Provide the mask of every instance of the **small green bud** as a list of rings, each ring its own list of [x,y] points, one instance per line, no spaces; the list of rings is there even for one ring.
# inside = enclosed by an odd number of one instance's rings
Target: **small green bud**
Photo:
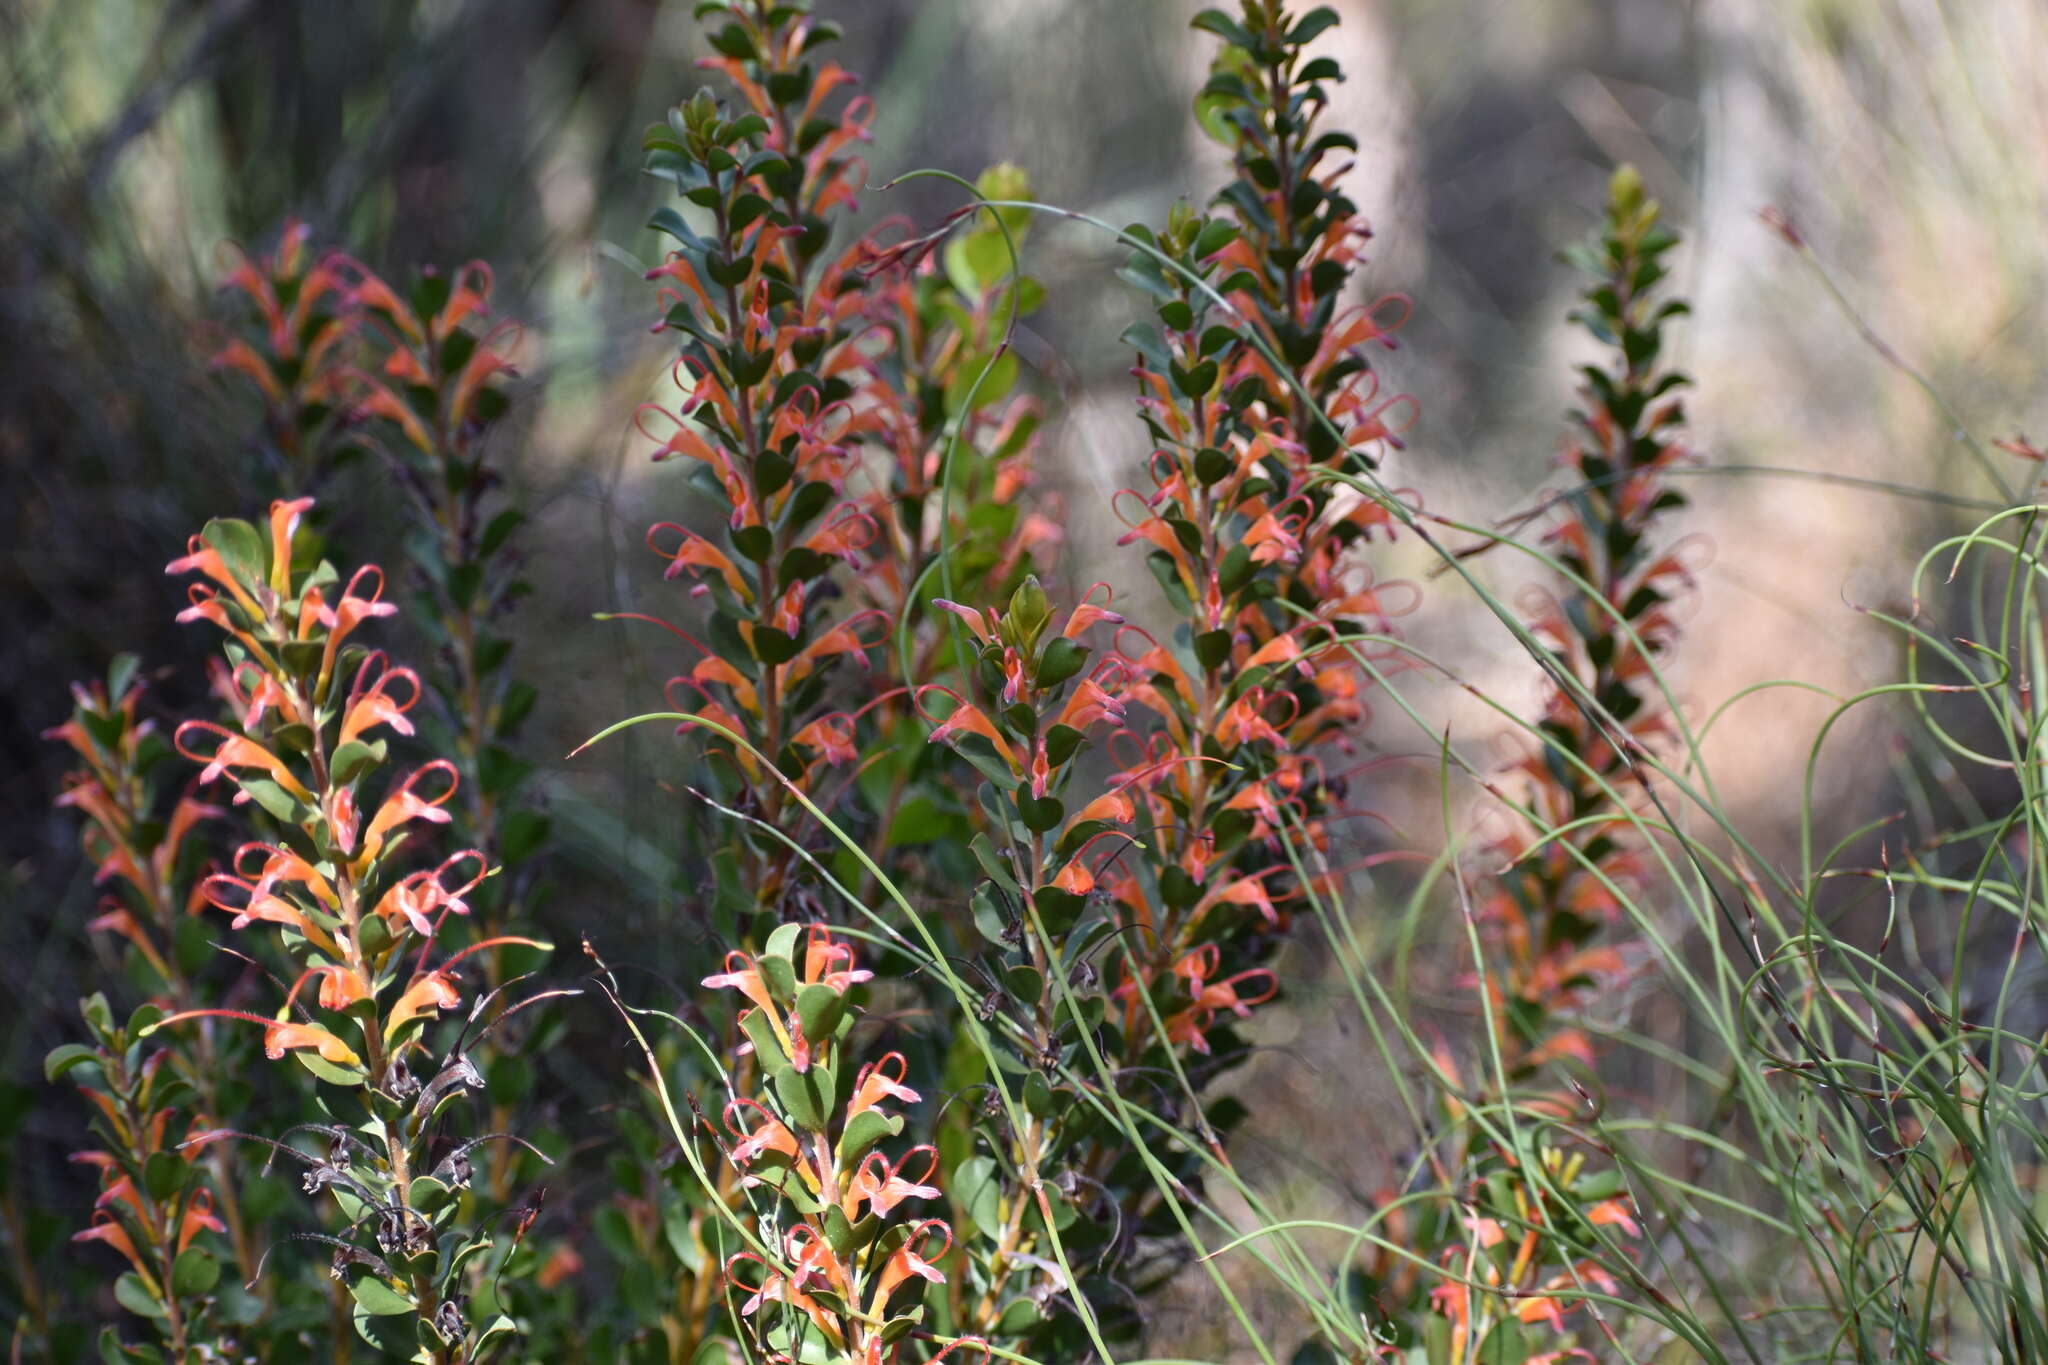
[[[1005,617],[1005,623],[1014,633],[1014,643],[1026,650],[1032,649],[1051,616],[1050,602],[1035,575],[1030,575],[1013,593]]]

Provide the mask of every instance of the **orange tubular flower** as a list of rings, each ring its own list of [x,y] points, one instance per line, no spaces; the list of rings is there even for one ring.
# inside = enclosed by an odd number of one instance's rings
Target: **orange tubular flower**
[[[907,1076],[908,1063],[901,1053],[891,1052],[874,1062],[866,1064],[859,1073],[845,1113],[848,1119],[875,1108],[886,1098],[909,1104],[918,1102],[922,1096],[902,1083]],[[893,1062],[895,1075],[891,1075],[888,1069]]]
[[[857,1168],[848,1193],[842,1201],[842,1209],[849,1220],[857,1220],[859,1203],[865,1201],[876,1215],[886,1218],[896,1206],[909,1198],[938,1199],[941,1191],[927,1183],[937,1172],[938,1150],[927,1143],[912,1148],[893,1164],[880,1152],[870,1152]],[[901,1172],[911,1159],[921,1154],[925,1159],[923,1174],[916,1178],[905,1177]]]
[[[443,972],[428,972],[416,979],[392,1006],[385,1019],[384,1031],[388,1039],[395,1039],[405,1024],[419,1017],[430,1017],[439,1011],[453,1008],[460,1004],[461,997],[450,979]]]
[[[178,726],[173,743],[181,756],[203,765],[200,783],[210,783],[230,770],[251,770],[261,772],[298,800],[311,801],[312,794],[277,756],[257,742],[229,732],[220,726],[209,722],[189,720]],[[210,753],[197,752],[188,747],[187,735],[212,735],[217,742]],[[245,788],[233,799],[238,805],[250,798]]]
[[[265,1053],[272,1061],[282,1058],[287,1051],[304,1048],[315,1050],[326,1060],[345,1067],[361,1067],[361,1057],[337,1036],[322,1026],[268,1018],[243,1011],[224,1009],[198,1009],[176,1012],[157,1021],[155,1028],[161,1028],[196,1018],[213,1017],[234,1019],[259,1024],[265,1028]]]

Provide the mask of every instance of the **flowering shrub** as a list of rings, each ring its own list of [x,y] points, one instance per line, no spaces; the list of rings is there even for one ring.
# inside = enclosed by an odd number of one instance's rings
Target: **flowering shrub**
[[[1100,1271],[1084,1288],[1121,1331],[1135,1328],[1128,1290],[1176,1262],[1189,1234],[1179,1199],[1219,1159],[1244,1106],[1200,1092],[1249,1052],[1235,1026],[1279,989],[1268,961],[1302,885],[1288,840],[1326,847],[1325,820],[1342,808],[1344,783],[1326,774],[1323,751],[1364,719],[1365,674],[1341,642],[1413,606],[1414,590],[1377,585],[1362,551],[1393,519],[1384,503],[1355,496],[1335,479],[1369,469],[1413,413],[1411,399],[1382,397],[1366,355],[1406,318],[1405,299],[1343,304],[1367,230],[1336,186],[1350,138],[1318,127],[1336,66],[1302,51],[1335,18],[1324,10],[1298,20],[1260,4],[1235,21],[1213,11],[1196,21],[1226,43],[1198,105],[1206,126],[1232,153],[1236,173],[1211,218],[1179,206],[1162,231],[1128,230],[1138,250],[1125,274],[1153,298],[1159,322],[1132,328],[1140,411],[1151,443],[1146,491],[1118,494],[1118,508],[1163,590],[1173,624],[1158,635],[1084,596],[1063,621],[1030,585],[1004,611],[959,609],[980,645],[983,709],[958,699],[932,735],[960,745],[991,784],[982,801],[992,823],[976,905],[991,979],[1007,999],[1030,1122],[995,1119],[983,1133],[1021,1210],[1049,1171],[1078,1216],[1065,1233],[1067,1258]],[[1129,1117],[1134,1111],[1189,1136],[1159,1145]],[[1074,796],[1072,780],[1107,761],[1100,794]],[[1047,1355],[1084,1344],[1041,1333],[1030,1344]],[[993,1259],[996,1283],[1019,1279],[1003,1244]],[[1025,1275],[1013,1287],[1047,1304],[1045,1277]],[[1091,667],[1091,630],[1110,646]]]
[[[311,225],[295,220],[286,222],[275,250],[257,258],[239,250],[221,285],[244,298],[255,325],[248,335],[224,338],[212,356],[212,367],[254,384],[263,407],[261,449],[271,470],[286,485],[296,485],[334,459],[354,405],[351,392],[353,350],[361,342],[361,321],[351,304],[344,274],[331,262],[313,257]]]
[[[507,747],[531,712],[538,694],[509,669],[510,644],[493,626],[527,590],[512,545],[526,513],[503,503],[503,474],[489,459],[488,438],[509,404],[501,383],[511,374],[520,329],[508,320],[489,323],[493,276],[487,264],[472,261],[451,275],[425,271],[406,296],[344,252],[329,251],[315,259],[306,224],[288,222],[275,253],[256,261],[243,256],[224,281],[262,324],[256,334],[226,341],[214,355],[215,367],[250,378],[263,402],[266,436],[291,484],[354,451],[371,450],[401,490],[416,528],[411,557],[426,608],[416,616],[433,654],[423,679],[440,706],[429,709],[446,733],[435,736],[460,774],[459,833],[509,874],[529,862],[547,838],[547,820],[515,799],[531,768]],[[517,897],[507,888],[528,879],[508,874],[479,889],[477,914],[488,933],[515,910]]]
[[[865,132],[865,100],[827,113],[834,90],[850,78],[834,63],[816,71],[799,59],[835,33],[785,6],[774,15],[738,5],[707,7],[720,21],[710,62],[738,86],[748,112],[729,112],[703,90],[643,138],[651,170],[713,219],[708,237],[672,208],[657,214],[654,224],[680,245],[656,272],[668,310],[661,324],[685,339],[675,372],[690,396],[680,413],[644,406],[636,424],[661,420],[659,460],[681,456],[693,462],[694,482],[724,513],[719,544],[675,522],[653,527],[647,542],[710,598],[709,647],[677,683],[702,698],[692,707],[745,741],[728,755],[736,779],[751,791],[766,826],[778,824],[786,796],[762,764],[782,765],[804,787],[852,755],[853,721],[823,695],[830,671],[849,657],[863,665],[884,640],[888,620],[879,609],[834,611],[826,585],[880,539],[877,517],[845,496],[859,443],[881,420],[874,406],[860,400],[870,367],[857,338],[864,329],[860,244],[832,250],[832,215],[849,205],[865,168],[849,149]],[[743,839],[715,857],[722,899],[736,906],[774,905],[784,896],[793,852]]]
[[[1021,511],[1037,414],[1029,396],[1003,399],[1018,375],[1015,354],[1002,349],[1003,328],[1034,305],[1036,287],[998,265],[1005,229],[985,224],[953,240],[935,266],[940,233],[889,244],[897,223],[840,246],[831,240],[867,168],[853,150],[866,136],[871,101],[842,96],[853,77],[830,60],[814,68],[807,58],[837,33],[796,6],[705,6],[701,10],[718,56],[704,62],[735,86],[741,106],[730,110],[702,90],[644,136],[649,168],[710,222],[665,207],[651,224],[677,244],[651,276],[667,309],[658,328],[681,338],[675,376],[688,395],[679,411],[643,405],[635,424],[659,443],[655,460],[688,459],[690,489],[720,511],[719,525],[656,524],[646,541],[705,603],[704,641],[682,634],[698,657],[668,686],[671,700],[745,741],[731,749],[712,739],[720,790],[775,829],[790,805],[768,764],[833,807],[862,799],[890,842],[923,843],[950,798],[912,790],[918,769],[863,741],[908,723],[903,691],[885,687],[848,706],[834,676],[884,667],[908,684],[934,675],[945,635],[911,626],[938,587],[1006,586],[1058,537],[1044,510]],[[800,864],[795,845],[750,835],[708,849],[720,903],[727,913],[783,903]],[[1020,188],[1019,173],[998,168],[983,183]]]
[[[774,932],[760,958],[732,953],[725,972],[705,978],[705,987],[738,990],[752,1005],[740,1015],[761,1097],[738,1093],[724,1108],[725,1158],[742,1174],[742,1188],[765,1190],[781,1208],[761,1212],[758,1235],[780,1253],[773,1262],[751,1251],[738,1251],[726,1260],[725,1273],[748,1294],[739,1311],[765,1358],[795,1360],[804,1354],[812,1331],[830,1352],[862,1363],[897,1360],[899,1345],[924,1316],[914,1297],[899,1300],[898,1289],[946,1279],[936,1265],[953,1248],[953,1232],[943,1220],[899,1208],[908,1202],[935,1200],[936,1148],[914,1145],[892,1160],[877,1144],[901,1134],[905,1120],[887,1106],[921,1099],[902,1083],[908,1064],[900,1053],[887,1053],[858,1067],[842,1104],[839,1073],[850,1065],[842,1043],[855,1024],[855,990],[873,974],[855,966],[853,951],[821,925],[787,925]]]
[[[344,1224],[339,1235],[293,1233],[331,1245],[333,1276],[349,1287],[356,1330],[373,1346],[403,1342],[434,1360],[465,1360],[512,1329],[482,1273],[504,1259],[481,1224],[463,1230],[456,1221],[481,1145],[525,1140],[504,1132],[450,1138],[443,1127],[450,1106],[485,1085],[477,1051],[508,1013],[499,990],[463,993],[464,960],[492,946],[546,946],[509,935],[437,952],[437,939],[493,869],[478,849],[420,857],[421,827],[443,824],[460,776],[444,758],[394,773],[389,740],[415,733],[408,714],[421,699],[418,675],[350,637],[370,622],[395,614],[375,565],[342,578],[299,530],[310,499],[273,503],[265,532],[233,519],[211,522],[169,571],[199,576],[180,619],[211,624],[227,636],[226,663],[215,679],[232,723],[188,719],[176,727],[171,746],[200,767],[199,787],[227,778],[263,836],[246,842],[190,890],[191,909],[226,912],[236,929],[272,925],[292,978],[274,1015],[203,1003],[153,935],[175,930],[165,884],[195,820],[225,813],[185,796],[154,849],[139,847],[126,770],[148,729],[134,722],[134,690],[122,684],[123,705],[88,693],[64,734],[90,761],[66,796],[91,816],[87,841],[160,923],[150,927],[123,906],[105,916],[165,978],[171,1009],[148,1007],[117,1034],[103,1000],[87,1011],[101,1050],[97,1059],[75,1048],[52,1054],[53,1073],[88,1064],[114,1151],[93,1154],[125,1216],[98,1221],[91,1233],[119,1249],[137,1268],[123,1304],[162,1321],[174,1358],[184,1359],[196,1317],[177,1298],[210,1290],[218,1270],[191,1238],[202,1227],[225,1230],[191,1161],[221,1142],[255,1142],[301,1167],[305,1191],[334,1200]],[[221,1020],[258,1025],[265,1057],[291,1060],[353,1101],[323,1100],[324,1121],[298,1124],[273,1137],[240,1131],[209,1105],[212,1126],[172,1143],[165,1129],[182,1097],[204,1093],[189,1083],[153,1084],[170,1051],[131,1061],[158,1031]],[[468,1002],[467,1020],[451,1044],[434,1047],[425,1038],[437,1017]],[[309,1152],[286,1139],[310,1130],[321,1144]],[[185,1064],[204,1071],[214,1059],[202,1049]]]
[[[76,1081],[94,1109],[93,1130],[106,1147],[77,1152],[72,1158],[94,1169],[101,1185],[91,1224],[74,1234],[74,1242],[98,1242],[121,1254],[129,1266],[114,1283],[114,1297],[123,1308],[153,1323],[169,1358],[182,1361],[197,1345],[217,1339],[226,1325],[213,1321],[222,1264],[204,1232],[225,1233],[207,1169],[184,1151],[190,1108],[200,1096],[165,1049],[145,1050],[140,1039],[163,1014],[158,1006],[144,1005],[123,1025],[116,1024],[104,994],[85,1001],[82,1011],[92,1042],[63,1045],[46,1059],[46,1076]],[[100,1353],[113,1360],[131,1356],[109,1327],[101,1333]]]
[[[1566,466],[1579,483],[1547,537],[1569,579],[1529,627],[1548,650],[1555,670],[1536,726],[1545,746],[1521,766],[1535,831],[1513,835],[1499,850],[1511,870],[1492,885],[1478,911],[1494,948],[1494,994],[1508,1073],[1517,1077],[1559,1056],[1592,1062],[1591,1044],[1569,1024],[1573,1011],[1595,993],[1616,988],[1628,970],[1623,952],[1596,940],[1622,916],[1622,898],[1645,883],[1639,836],[1622,813],[1640,803],[1630,754],[1669,736],[1671,725],[1653,670],[1676,636],[1669,604],[1690,578],[1678,554],[1657,544],[1654,523],[1686,500],[1660,476],[1688,453],[1682,441],[1684,374],[1662,367],[1664,323],[1686,311],[1683,302],[1659,300],[1665,257],[1677,241],[1629,167],[1616,174],[1603,230],[1574,257],[1595,279],[1575,320],[1612,351],[1613,367],[1589,366]]]
[[[1210,1027],[1274,994],[1275,978],[1260,962],[1286,924],[1299,876],[1281,847],[1290,838],[1327,848],[1324,820],[1343,809],[1345,781],[1325,772],[1325,753],[1351,747],[1371,681],[1341,641],[1381,631],[1417,600],[1412,584],[1376,584],[1365,549],[1396,520],[1383,503],[1351,494],[1339,479],[1371,469],[1414,415],[1412,398],[1382,395],[1369,351],[1390,346],[1410,307],[1403,296],[1345,303],[1369,230],[1337,187],[1353,139],[1319,127],[1336,64],[1302,50],[1335,18],[1326,10],[1295,20],[1275,4],[1247,8],[1241,23],[1210,11],[1196,22],[1226,42],[1197,104],[1205,126],[1231,151],[1236,176],[1216,197],[1218,217],[1179,210],[1128,271],[1154,298],[1160,325],[1133,328],[1140,411],[1153,444],[1147,491],[1119,494],[1131,544],[1141,544],[1177,618],[1168,643],[1131,624],[1117,634],[1126,700],[1150,713],[1151,724],[1132,728],[1111,791],[1128,802],[1146,844],[1139,857],[1113,860],[1105,889],[1124,922],[1139,926],[1116,990],[1133,1046],[1161,1026],[1168,1042],[1211,1055]]]
[[[1574,480],[1547,535],[1565,579],[1528,626],[1542,649],[1548,680],[1531,755],[1493,788],[1511,807],[1515,827],[1492,848],[1502,867],[1473,892],[1480,950],[1477,978],[1488,1006],[1487,1053],[1467,1075],[1445,1048],[1432,1059],[1449,1087],[1431,1164],[1457,1182],[1431,1203],[1390,1205],[1390,1223],[1403,1244],[1436,1259],[1445,1272],[1433,1282],[1389,1249],[1378,1256],[1368,1288],[1410,1339],[1426,1340],[1432,1359],[1550,1357],[1586,1353],[1566,1321],[1588,1292],[1617,1292],[1600,1228],[1635,1238],[1642,1233],[1622,1178],[1572,1126],[1597,1056],[1578,1018],[1592,999],[1621,988],[1639,947],[1626,934],[1623,905],[1647,888],[1647,869],[1638,811],[1647,809],[1637,757],[1671,733],[1653,663],[1674,641],[1670,599],[1689,578],[1675,553],[1657,546],[1653,522],[1685,501],[1659,477],[1687,453],[1681,439],[1683,374],[1662,368],[1664,324],[1686,308],[1657,298],[1675,243],[1632,168],[1615,174],[1603,226],[1571,259],[1594,278],[1574,319],[1611,353],[1611,367],[1587,365],[1566,466]],[[1537,1090],[1560,1064],[1570,1068],[1572,1090]],[[1537,1135],[1515,1134],[1517,1119]]]
[[[134,1266],[134,1281],[116,1284],[122,1304],[159,1323],[167,1349],[179,1359],[186,1344],[204,1340],[212,1304],[204,1297],[220,1278],[217,1245],[197,1236],[203,1229],[225,1234],[242,1277],[252,1277],[258,1259],[233,1173],[218,1153],[186,1155],[178,1146],[182,1130],[239,1106],[246,1092],[231,1076],[248,1054],[235,1038],[205,1028],[189,1048],[144,1050],[140,1034],[168,1010],[193,1009],[203,997],[196,978],[208,954],[199,889],[203,837],[225,813],[189,783],[179,789],[163,780],[171,749],[141,708],[145,688],[136,659],[122,657],[104,684],[75,687],[73,717],[48,735],[68,745],[83,764],[67,778],[57,801],[83,815],[82,847],[105,894],[90,927],[127,943],[133,973],[147,1001],[119,1026],[103,993],[89,998],[81,1010],[93,1043],[67,1043],[48,1055],[45,1075],[78,1081],[95,1108],[94,1129],[108,1147],[75,1156],[98,1170],[103,1190],[92,1223],[76,1237],[112,1245]]]

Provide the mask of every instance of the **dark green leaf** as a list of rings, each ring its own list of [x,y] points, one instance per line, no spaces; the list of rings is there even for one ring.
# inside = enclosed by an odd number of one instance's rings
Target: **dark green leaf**
[[[230,572],[248,588],[265,582],[268,555],[262,538],[252,525],[239,519],[217,518],[207,523],[202,533],[202,539],[217,551]]]
[[[70,1043],[55,1048],[46,1056],[44,1066],[46,1079],[52,1082],[57,1081],[75,1067],[88,1064],[97,1065],[98,1055],[93,1048],[82,1044]]]
[[[168,1202],[181,1191],[193,1169],[176,1154],[168,1151],[159,1151],[150,1155],[143,1167],[143,1184],[151,1198],[160,1203]]]
[[[413,1313],[415,1309],[413,1302],[376,1274],[367,1274],[355,1281],[350,1287],[354,1299],[366,1314],[374,1317],[393,1316]]]
[[[1320,6],[1304,16],[1287,34],[1286,41],[1292,45],[1303,45],[1339,23],[1339,17],[1335,11],[1327,6]]]
[[[754,631],[753,647],[755,655],[763,664],[774,666],[787,662],[797,654],[800,647],[796,639],[777,628],[757,625]]]
[[[1255,45],[1255,40],[1251,34],[1222,11],[1214,9],[1201,11],[1191,22],[1191,27],[1208,32],[1235,46],[1248,49]]]
[[[330,776],[333,783],[343,785],[353,782],[366,768],[384,763],[388,746],[382,738],[371,744],[353,738],[335,750],[330,760]]]
[[[1034,833],[1044,833],[1057,827],[1065,818],[1064,804],[1057,798],[1049,796],[1041,798],[1032,796],[1027,793],[1020,793],[1018,801],[1019,815],[1026,827]]]
[[[1224,217],[1208,219],[1197,236],[1192,253],[1197,260],[1205,260],[1222,250],[1238,239],[1240,231],[1237,225]]]
[[[132,1270],[120,1275],[115,1282],[114,1291],[117,1302],[131,1313],[150,1318],[160,1318],[165,1316],[165,1309],[159,1300]]]
[[[784,1065],[774,1072],[773,1085],[784,1114],[796,1128],[812,1133],[823,1132],[827,1126],[832,1100],[830,1072],[816,1064],[803,1072],[798,1072],[793,1065]]]
[[[989,1156],[977,1155],[961,1163],[952,1176],[951,1191],[957,1207],[970,1222],[984,1233],[992,1236],[1001,1229],[1000,1207],[1002,1184],[996,1162]]]
[[[885,1115],[879,1110],[870,1108],[857,1113],[846,1125],[838,1144],[837,1155],[842,1164],[851,1170],[867,1151],[885,1138],[900,1134],[905,1120],[899,1115]]]
[[[805,986],[797,995],[797,1014],[803,1037],[815,1046],[831,1038],[845,1013],[847,1003],[844,994],[830,985],[820,982]]]
[[[759,55],[753,39],[741,25],[732,22],[710,37],[712,47],[722,55],[744,61],[756,61]]]
[[[211,1252],[202,1247],[192,1246],[178,1255],[173,1265],[172,1284],[173,1293],[183,1299],[207,1293],[219,1282],[221,1271],[220,1263]]]
[[[1078,674],[1086,666],[1091,650],[1066,636],[1056,636],[1047,643],[1038,661],[1035,674],[1037,685],[1049,689],[1058,686]]]

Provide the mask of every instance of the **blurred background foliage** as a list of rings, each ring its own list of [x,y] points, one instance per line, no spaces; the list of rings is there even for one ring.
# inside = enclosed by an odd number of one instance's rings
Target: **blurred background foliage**
[[[47,1193],[52,1226],[76,1227],[92,1192],[64,1163],[79,1119],[68,1097],[28,1104],[38,1058],[71,1027],[82,981],[103,967],[83,926],[94,900],[70,816],[48,807],[63,758],[38,735],[66,713],[65,685],[128,649],[162,672],[156,699],[170,713],[199,707],[199,638],[175,626],[163,565],[208,515],[255,511],[285,476],[263,462],[249,395],[207,373],[226,240],[266,250],[291,214],[391,276],[483,257],[497,269],[496,311],[527,324],[512,418],[492,438],[535,522],[523,541],[534,592],[507,627],[541,699],[527,741],[564,846],[544,929],[629,952],[680,996],[706,965],[671,858],[682,817],[663,739],[634,739],[572,764],[558,757],[609,719],[647,707],[671,669],[658,640],[590,619],[669,600],[640,528],[679,511],[674,483],[628,454],[629,413],[666,384],[638,276],[659,248],[643,223],[659,196],[640,176],[637,130],[697,84],[688,5],[657,0],[5,0],[0,5],[0,555],[0,970],[16,1177]],[[1850,608],[1895,599],[1915,548],[1995,492],[1957,438],[1960,421],[1991,437],[2048,426],[2039,360],[2047,340],[2048,10],[2031,0],[1347,0],[1330,46],[1351,74],[1333,120],[1362,134],[1351,190],[1379,231],[1371,288],[1412,293],[1418,313],[1387,369],[1425,416],[1390,473],[1434,510],[1484,521],[1526,503],[1552,473],[1576,351],[1561,319],[1572,283],[1552,255],[1586,227],[1611,164],[1632,159],[1689,237],[1679,276],[1698,313],[1681,337],[1700,445],[1715,467],[1688,521],[1712,566],[1676,677],[1705,706],[1786,673],[1842,690],[1889,675],[1896,651]],[[1039,197],[1121,223],[1218,179],[1185,113],[1208,51],[1178,0],[863,0],[832,8],[879,108],[864,214],[936,218],[956,201],[936,180],[884,188],[902,170],[1020,162]],[[1049,291],[1022,350],[1057,403],[1043,466],[1064,492],[1074,582],[1114,529],[1106,504],[1140,456],[1117,335],[1138,305],[1107,281],[1115,253],[1084,231],[1050,223],[1033,235],[1029,267]],[[1307,1124],[1370,1132],[1374,1088],[1352,1082],[1359,1042],[1319,1017],[1313,955],[1300,953],[1247,1086],[1283,1200],[1328,1218],[1364,1203],[1387,1155],[1370,1142],[1282,1162],[1270,1152]],[[1759,830],[1791,829],[1797,760],[1824,709],[1771,696],[1708,742],[1724,801]],[[1439,579],[1416,639],[1495,694],[1534,696],[1539,675]],[[358,461],[313,488],[356,557],[396,556],[377,466]],[[1886,804],[1893,751],[1871,742],[1829,770],[1822,804],[1840,825]],[[1380,807],[1407,839],[1441,839],[1427,763],[1387,769]],[[1759,211],[1774,204],[1812,247],[1870,336]],[[1228,1349],[1192,1310],[1159,1326],[1184,1353]],[[624,1066],[601,1042],[561,1062],[566,1078]],[[1937,500],[1750,469],[1891,482],[1939,492]],[[1445,687],[1441,715],[1470,717]]]

